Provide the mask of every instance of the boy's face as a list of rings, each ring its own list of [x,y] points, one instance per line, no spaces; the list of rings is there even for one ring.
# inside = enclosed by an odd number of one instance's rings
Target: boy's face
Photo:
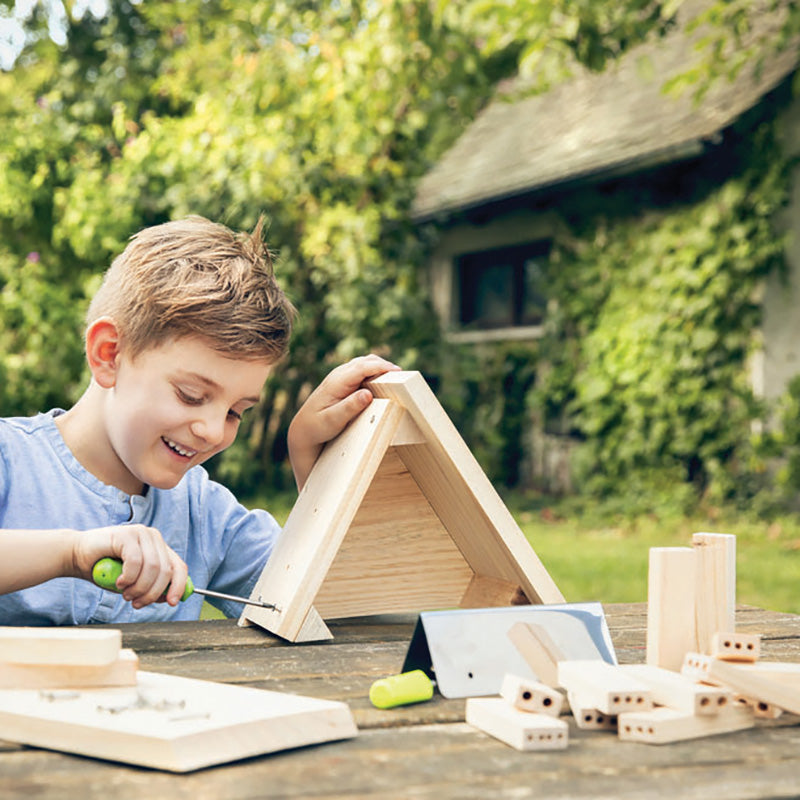
[[[199,464],[228,447],[234,441],[243,413],[257,403],[261,390],[270,370],[270,364],[264,361],[236,360],[224,356],[199,338],[183,337],[145,351],[132,360],[123,353],[120,357],[114,386],[107,392],[103,417],[110,450],[112,471],[120,473],[114,484],[131,494],[140,492],[144,483],[164,490],[174,487],[190,467]]]

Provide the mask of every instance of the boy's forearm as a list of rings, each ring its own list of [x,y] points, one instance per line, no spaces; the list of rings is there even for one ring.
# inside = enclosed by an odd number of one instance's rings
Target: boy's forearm
[[[75,532],[66,530],[1,530],[0,535],[0,594],[12,592],[38,584],[57,577],[74,577],[74,567],[73,556]]]
[[[299,491],[302,489],[322,449],[322,445],[310,445],[304,441],[302,435],[298,435],[295,429],[290,425],[287,442],[290,463],[294,474],[296,483]]]

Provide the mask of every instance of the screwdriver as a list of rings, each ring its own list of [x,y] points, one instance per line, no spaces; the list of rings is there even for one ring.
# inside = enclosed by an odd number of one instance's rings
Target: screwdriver
[[[95,584],[104,589],[118,593],[122,591],[116,587],[116,582],[121,574],[123,567],[121,560],[110,557],[106,557],[96,561],[92,571],[92,577]],[[185,601],[194,593],[202,595],[270,609],[281,612],[277,606],[259,600],[255,600],[196,587],[191,578],[187,576],[185,588],[180,600]]]

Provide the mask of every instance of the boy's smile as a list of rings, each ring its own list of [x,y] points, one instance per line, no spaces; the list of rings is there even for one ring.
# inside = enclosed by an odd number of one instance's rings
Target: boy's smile
[[[168,490],[176,485],[188,469],[222,451],[234,441],[243,413],[256,404],[271,366],[265,361],[237,360],[224,356],[199,338],[183,337],[149,349],[130,360],[123,351],[116,354],[109,380],[100,375],[105,385],[94,384],[90,391],[91,402],[79,404],[57,420],[62,434],[78,460],[99,479],[130,494],[140,494],[147,485]]]

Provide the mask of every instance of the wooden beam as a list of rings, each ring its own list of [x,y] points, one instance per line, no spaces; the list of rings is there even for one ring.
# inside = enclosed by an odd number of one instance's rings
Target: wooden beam
[[[656,547],[649,550],[646,661],[648,665],[679,671],[686,652],[696,650],[696,627],[695,610],[696,580],[695,576],[696,554],[691,547]]]

